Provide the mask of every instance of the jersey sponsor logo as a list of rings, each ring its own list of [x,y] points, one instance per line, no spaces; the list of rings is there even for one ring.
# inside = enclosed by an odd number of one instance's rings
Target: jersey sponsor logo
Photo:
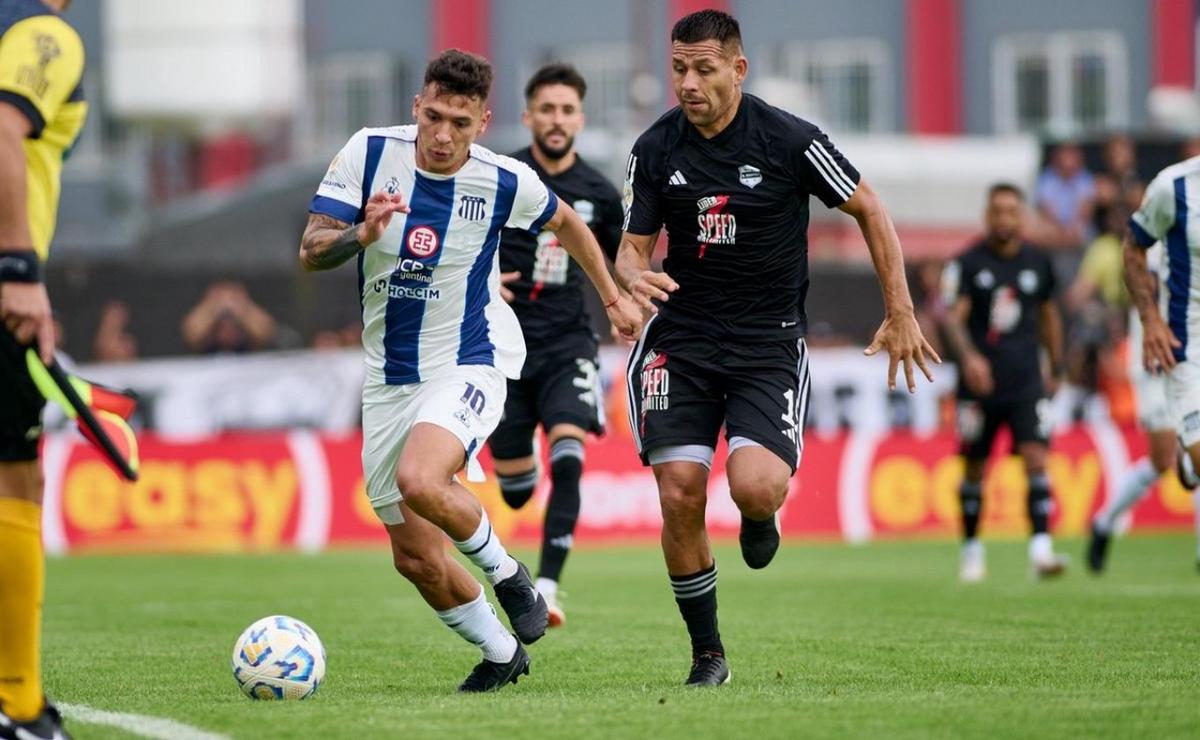
[[[591,201],[582,199],[572,203],[572,207],[580,217],[586,224],[592,224],[595,218],[595,206]]]
[[[761,169],[750,165],[741,165],[738,169],[739,177],[739,181],[747,187],[752,189],[763,180]]]
[[[989,324],[987,339],[990,344],[994,344],[998,342],[1001,335],[1011,332],[1018,324],[1022,315],[1022,306],[1016,291],[1013,287],[1006,285],[1001,287],[993,293],[989,316]]]
[[[1039,281],[1037,272],[1031,269],[1022,269],[1018,275],[1018,285],[1023,293],[1030,294],[1034,294],[1038,291]]]
[[[338,180],[336,171],[340,161],[340,151],[332,160],[321,183],[323,186],[338,189],[345,189],[346,185]]]
[[[566,284],[570,262],[569,256],[553,232],[543,231],[538,234],[534,268],[532,274],[532,280],[535,284],[530,296],[531,300],[536,300],[543,286],[548,285],[558,286]]]
[[[433,280],[433,266],[427,266],[418,260],[401,257],[397,261],[394,277],[400,281],[405,282],[415,281],[427,284],[431,284]]]
[[[42,98],[48,90],[50,83],[46,73],[48,65],[56,58],[61,55],[61,50],[56,39],[50,34],[37,33],[34,38],[35,47],[38,59],[36,65],[24,65],[19,68],[17,74],[18,84],[31,90],[37,98]]]
[[[733,214],[723,212],[727,205],[730,196],[726,195],[704,197],[698,200],[697,205],[701,212],[698,216],[699,233],[697,239],[700,245],[699,256],[702,258],[707,247],[712,244],[725,245],[731,245],[736,244],[736,219]]]
[[[407,239],[407,247],[412,254],[420,258],[426,258],[436,253],[440,245],[438,236],[435,230],[429,226],[421,225],[411,231]]]
[[[643,359],[641,373],[641,409],[643,430],[644,434],[645,414],[651,411],[664,411],[669,409],[669,394],[670,372],[666,365],[668,359],[667,354],[651,350]]]
[[[486,199],[479,196],[463,195],[460,200],[458,211],[458,215],[465,220],[474,221],[483,219],[486,212]]]
[[[440,300],[440,289],[426,286],[411,286],[405,285],[387,284],[387,293],[389,298],[400,299],[411,299],[425,301],[435,301]]]

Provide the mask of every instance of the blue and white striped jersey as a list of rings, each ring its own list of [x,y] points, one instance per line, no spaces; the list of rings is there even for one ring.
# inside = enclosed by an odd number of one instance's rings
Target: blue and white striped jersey
[[[467,162],[451,177],[418,170],[415,159],[417,129],[416,125],[364,129],[354,134],[333,161],[308,209],[352,224],[361,223],[367,198],[379,191],[402,194],[412,212],[394,215],[382,238],[361,252],[358,263],[367,382],[394,385],[421,382],[447,366],[490,364],[511,378],[519,377],[526,351],[516,315],[499,296],[498,243],[504,226],[539,231],[557,209],[557,199],[526,164],[473,145]]]
[[[1200,343],[1200,259],[1200,186],[1200,156],[1167,167],[1158,174],[1147,188],[1142,205],[1131,217],[1130,224],[1133,241],[1142,248],[1149,248],[1160,239],[1165,247],[1164,276],[1166,291],[1166,317],[1169,327],[1183,345],[1174,350],[1176,360],[1183,361],[1191,357],[1200,361],[1200,352],[1195,349]]]

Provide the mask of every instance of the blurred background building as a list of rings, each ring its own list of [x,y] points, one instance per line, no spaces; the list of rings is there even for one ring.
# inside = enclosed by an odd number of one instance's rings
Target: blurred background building
[[[747,89],[822,125],[886,196],[911,259],[946,256],[974,234],[986,183],[1003,178],[1034,186],[1046,143],[1069,137],[1096,143],[1114,131],[1132,131],[1147,154],[1137,160],[1142,180],[1172,157],[1182,134],[1199,131],[1195,100],[1197,7],[1194,0],[1099,2],[1088,0],[844,0],[835,4],[810,0],[613,0],[360,0],[158,1],[100,0],[75,3],[68,14],[87,44],[91,117],[68,167],[50,282],[63,314],[66,348],[87,360],[107,302],[125,301],[127,325],[143,357],[188,351],[178,325],[217,280],[236,278],[279,324],[270,346],[290,347],[325,342],[357,321],[352,270],[312,277],[294,268],[309,195],[332,154],[357,127],[407,122],[426,59],[444,47],[456,46],[483,53],[495,63],[494,125],[482,143],[503,153],[528,142],[519,122],[524,80],[540,63],[558,59],[574,62],[589,80],[588,127],[578,145],[616,180],[633,138],[674,102],[667,73],[669,27],[676,17],[701,7],[722,6],[740,18],[751,64]],[[826,312],[821,307],[865,279],[866,250],[843,217],[815,208],[813,314],[829,333],[862,339],[878,312],[874,290],[862,290],[862,304]]]

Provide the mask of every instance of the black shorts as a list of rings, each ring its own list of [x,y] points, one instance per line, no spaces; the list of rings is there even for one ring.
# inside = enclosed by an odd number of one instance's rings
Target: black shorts
[[[6,334],[0,338],[0,462],[23,462],[37,459],[42,426],[42,411],[46,402],[28,374],[24,349],[17,346],[15,338],[0,324],[0,331]]]
[[[489,446],[494,458],[504,460],[522,458],[533,454],[533,436],[539,423],[546,432],[558,424],[571,424],[597,434],[604,433],[604,400],[600,382],[597,341],[593,334],[580,334],[556,343],[554,347],[529,352],[520,379],[509,379],[506,402],[500,423],[489,439]]]
[[[985,460],[990,454],[995,437],[1001,426],[1007,425],[1012,435],[1014,445],[1031,442],[1049,443],[1051,412],[1048,399],[1039,398],[1011,401],[995,401],[960,398],[958,402],[957,417],[960,440],[960,454],[969,460]]]
[[[796,471],[802,449],[810,386],[807,349],[802,339],[744,343],[720,341],[677,326],[658,316],[646,324],[643,335],[630,355],[627,371],[630,423],[643,464],[649,465],[649,453],[655,449],[686,445],[715,447],[722,425],[727,439],[743,437],[772,451]]]

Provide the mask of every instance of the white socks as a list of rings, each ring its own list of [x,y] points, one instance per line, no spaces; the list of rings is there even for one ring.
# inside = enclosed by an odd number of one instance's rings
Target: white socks
[[[506,663],[512,660],[517,648],[516,640],[499,620],[492,605],[488,602],[481,587],[478,597],[468,603],[443,611],[436,612],[439,619],[450,628],[466,640],[480,647],[485,660],[500,663]]]
[[[556,598],[557,592],[558,582],[551,579],[540,577],[536,579],[535,586],[537,590],[544,598],[548,604],[557,604]]]
[[[486,511],[482,511],[479,525],[474,534],[465,541],[454,541],[455,547],[475,565],[481,569],[488,580],[492,585],[511,576],[517,572],[517,562],[509,555],[492,530]]]
[[[1046,533],[1041,533],[1032,535],[1029,544],[1028,553],[1031,561],[1035,563],[1044,563],[1053,560],[1054,555],[1051,536]]]
[[[1119,483],[1115,499],[1106,503],[1104,507],[1096,516],[1095,524],[1102,533],[1112,533],[1119,517],[1145,496],[1151,486],[1159,477],[1148,457],[1144,457],[1128,470]]]

